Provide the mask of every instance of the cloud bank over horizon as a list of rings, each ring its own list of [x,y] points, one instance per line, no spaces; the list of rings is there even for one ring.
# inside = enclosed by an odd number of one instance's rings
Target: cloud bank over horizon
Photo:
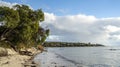
[[[51,33],[50,34],[50,35],[47,40],[48,41],[56,41],[73,42],[86,42],[97,43],[105,45],[114,45],[112,46],[120,45],[119,42],[120,44],[120,17],[113,17],[101,18],[97,18],[97,17],[93,15],[79,14],[73,15],[69,15],[59,16],[53,13],[51,13],[45,12],[45,21],[42,23],[40,24],[44,27],[46,27],[50,28]],[[18,3],[12,3],[0,1],[0,6],[7,6],[12,8],[13,4],[14,5]]]
[[[51,32],[50,36],[48,37],[47,41],[59,41],[76,42],[85,42],[98,43],[106,45],[119,45],[120,37],[120,17],[114,17],[104,18],[100,18],[94,17],[96,16],[82,14],[72,15],[58,16],[52,13],[47,13],[46,11],[45,16],[45,20],[42,24],[45,28],[46,26],[50,28]]]

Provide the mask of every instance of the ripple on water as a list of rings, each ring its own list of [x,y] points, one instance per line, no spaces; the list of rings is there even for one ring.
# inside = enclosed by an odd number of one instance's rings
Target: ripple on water
[[[89,65],[89,67],[113,67],[113,66],[105,64],[92,64],[94,65]]]

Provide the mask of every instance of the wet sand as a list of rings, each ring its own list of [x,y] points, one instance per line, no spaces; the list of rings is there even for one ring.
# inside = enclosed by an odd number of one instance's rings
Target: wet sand
[[[34,58],[35,61],[40,64],[40,67],[88,67],[84,65],[84,66],[80,63],[78,63],[72,60],[70,60],[60,55],[53,52],[44,52],[38,55]]]

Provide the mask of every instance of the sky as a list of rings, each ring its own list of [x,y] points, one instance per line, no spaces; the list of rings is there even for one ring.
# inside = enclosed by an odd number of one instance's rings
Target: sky
[[[45,15],[45,21],[42,23],[41,24],[43,27],[48,28],[51,30],[50,35],[47,40],[48,41],[56,41],[73,42],[84,42],[89,43],[89,42],[93,43],[97,43],[110,46],[120,46],[120,4],[120,0],[3,0],[1,1],[0,2],[0,6],[6,6],[11,7],[16,4],[25,4],[30,6],[33,10],[42,9]]]

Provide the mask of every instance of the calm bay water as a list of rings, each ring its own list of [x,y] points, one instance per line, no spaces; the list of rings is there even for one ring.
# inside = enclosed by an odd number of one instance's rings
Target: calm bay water
[[[120,67],[120,47],[66,47],[58,48],[54,47],[56,48],[47,48],[48,52],[43,52],[43,53],[38,55],[35,59],[36,62],[40,63],[40,67],[56,67],[54,66],[59,67]]]

